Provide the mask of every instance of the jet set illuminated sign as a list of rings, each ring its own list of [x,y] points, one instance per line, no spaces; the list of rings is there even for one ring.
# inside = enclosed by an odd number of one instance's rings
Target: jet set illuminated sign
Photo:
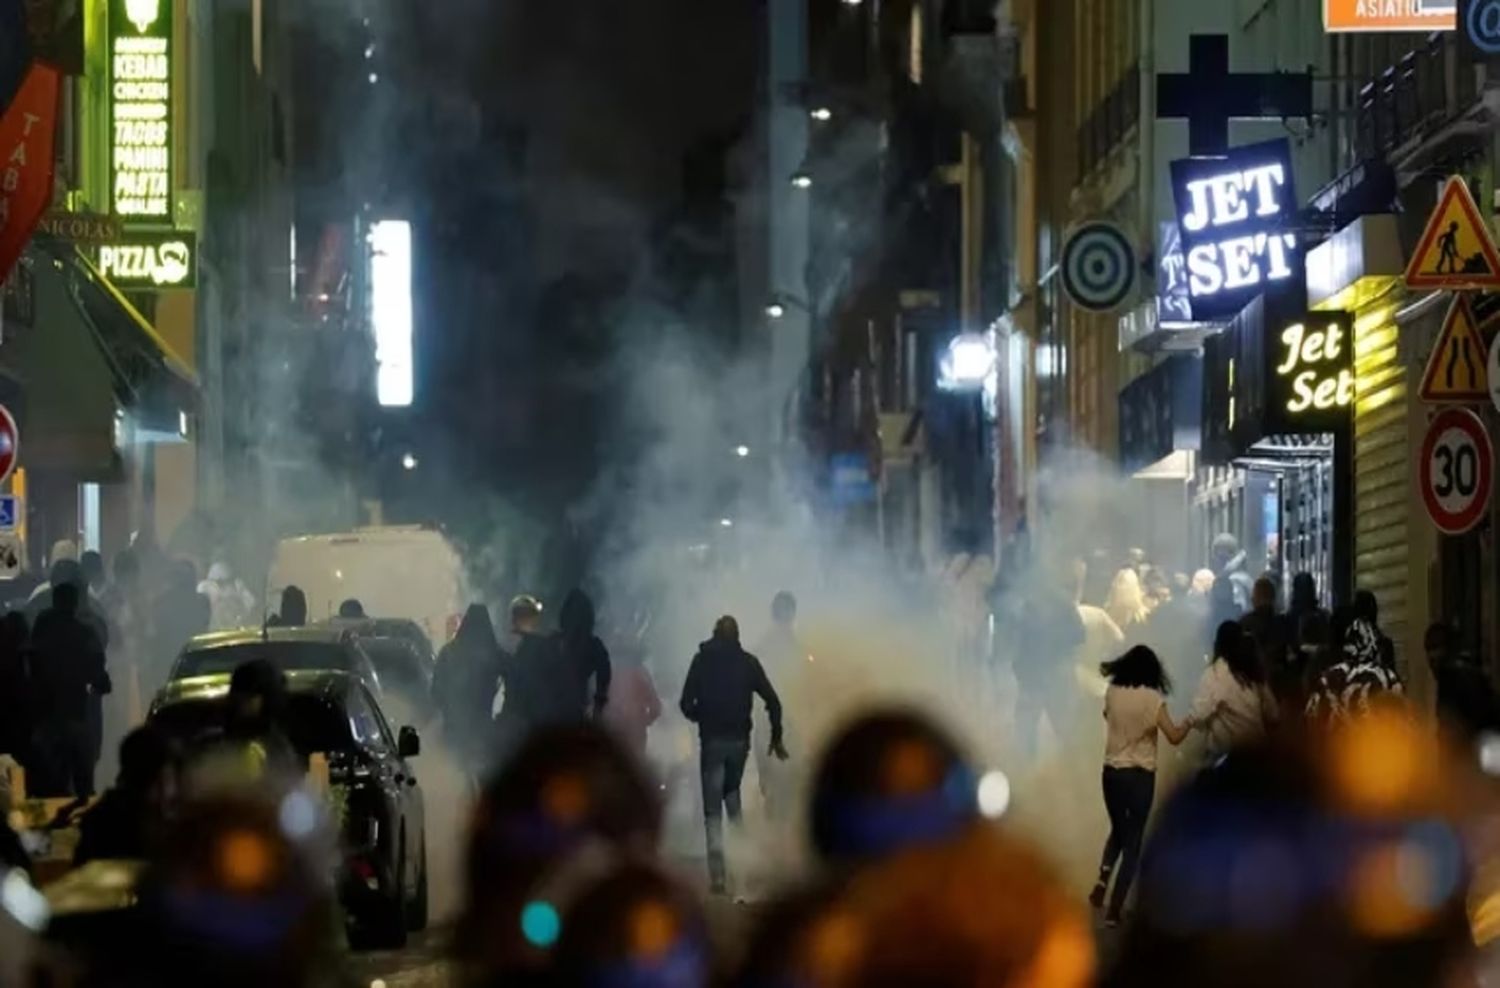
[[[172,218],[173,95],[172,36],[172,0],[111,0],[109,28],[111,156],[111,212],[126,223],[169,224]]]
[[[1183,159],[1172,163],[1173,188],[1186,263],[1188,294],[1194,318],[1200,321],[1233,316],[1252,298],[1274,286],[1302,277],[1303,265],[1297,238],[1286,228],[1296,209],[1289,143],[1283,140],[1233,149],[1223,157]]]
[[[1279,344],[1279,360],[1274,369],[1281,393],[1278,398],[1287,413],[1295,415],[1307,412],[1326,412],[1351,405],[1354,397],[1354,379],[1351,363],[1352,336],[1348,322],[1326,313],[1291,324],[1281,332]]]
[[[196,235],[190,232],[130,235],[117,242],[100,245],[97,253],[99,271],[117,288],[123,290],[150,290],[187,289],[196,287],[197,253]]]

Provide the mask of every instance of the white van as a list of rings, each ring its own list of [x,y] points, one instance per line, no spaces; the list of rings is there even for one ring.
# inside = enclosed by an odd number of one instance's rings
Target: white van
[[[273,611],[279,604],[281,590],[292,584],[302,589],[307,597],[309,622],[334,617],[343,600],[358,599],[371,618],[409,618],[419,623],[436,649],[451,639],[469,599],[463,564],[458,552],[440,531],[415,525],[359,529],[349,533],[301,536],[280,541],[269,574],[267,604]]]

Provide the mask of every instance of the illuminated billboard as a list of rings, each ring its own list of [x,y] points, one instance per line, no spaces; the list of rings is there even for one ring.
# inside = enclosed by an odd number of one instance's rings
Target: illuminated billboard
[[[368,237],[370,252],[371,320],[376,346],[378,403],[385,407],[404,407],[413,404],[413,374],[412,233],[409,222],[398,220],[383,220],[372,224]]]
[[[1329,32],[1421,32],[1454,30],[1456,26],[1456,0],[1323,0],[1323,14],[1325,30]]]
[[[196,287],[197,251],[196,235],[192,232],[175,231],[159,233],[132,233],[98,247],[98,266],[101,273],[120,290],[149,290],[188,289]]]
[[[173,93],[171,0],[111,0],[109,28],[111,153],[111,212],[124,222],[166,226],[172,222]]]

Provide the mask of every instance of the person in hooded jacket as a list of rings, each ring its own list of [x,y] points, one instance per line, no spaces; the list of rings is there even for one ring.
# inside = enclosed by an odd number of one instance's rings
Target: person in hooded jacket
[[[608,702],[612,673],[609,650],[595,633],[596,613],[592,599],[580,589],[575,588],[568,593],[559,612],[558,644],[562,655],[576,680],[580,711],[589,710],[595,720],[601,716]],[[591,696],[589,692],[590,681],[593,688]]]
[[[453,639],[441,649],[436,661],[432,687],[433,700],[442,714],[445,739],[475,779],[488,768],[494,740],[493,704],[505,662],[487,608],[482,604],[473,604],[467,610]]]
[[[29,759],[31,734],[35,713],[31,687],[28,648],[29,629],[23,614],[12,610],[0,618],[0,755],[9,754],[25,767]]]
[[[94,744],[89,722],[91,697],[110,691],[111,686],[105,666],[104,646],[94,628],[80,614],[81,589],[73,582],[59,582],[52,591],[53,606],[39,617],[32,633],[32,680],[37,700],[35,746],[44,771],[32,787],[36,795],[86,797],[94,795]]]
[[[207,577],[198,584],[197,591],[208,599],[210,604],[210,628],[215,631],[230,630],[251,626],[255,607],[255,597],[240,578],[234,574],[227,563],[219,561],[211,564]]]
[[[501,681],[502,701],[497,719],[497,737],[502,761],[536,730],[547,726],[578,723],[585,720],[585,685],[563,652],[560,635],[547,635],[542,629],[543,604],[531,595],[521,595],[511,600],[510,625],[515,649],[502,655]]]
[[[268,627],[302,627],[306,625],[308,616],[308,605],[304,590],[294,585],[283,588],[278,613],[267,620]]]
[[[727,813],[732,823],[738,824],[742,817],[740,786],[749,754],[753,697],[759,696],[766,707],[771,724],[770,751],[782,761],[789,757],[783,743],[781,702],[758,659],[741,648],[738,622],[731,616],[720,617],[710,639],[702,644],[689,668],[679,705],[684,717],[698,725],[700,740],[700,767],[711,890],[717,895],[727,892],[727,871],[724,852],[723,817]]]

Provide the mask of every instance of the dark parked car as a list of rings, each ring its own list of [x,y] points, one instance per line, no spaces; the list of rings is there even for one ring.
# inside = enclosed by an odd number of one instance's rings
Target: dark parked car
[[[435,660],[433,645],[419,623],[409,618],[332,618],[326,623],[329,627],[352,632],[362,639],[374,638],[381,639],[399,639],[407,642],[430,670]]]
[[[378,695],[382,687],[380,676],[353,631],[332,627],[245,629],[200,635],[189,641],[174,663],[168,678],[168,685],[184,679],[230,675],[241,663],[264,658],[283,671],[341,671],[356,675]]]
[[[370,689],[358,677],[347,672],[291,670],[287,673],[289,699],[283,730],[303,758],[319,752],[327,758],[331,809],[338,821],[343,852],[338,881],[340,899],[345,908],[351,943],[364,947],[399,947],[405,943],[408,931],[424,929],[429,915],[423,793],[407,760],[420,754],[419,734],[410,726],[393,733]],[[189,746],[210,741],[224,721],[228,673],[176,680],[158,695],[149,719]]]

